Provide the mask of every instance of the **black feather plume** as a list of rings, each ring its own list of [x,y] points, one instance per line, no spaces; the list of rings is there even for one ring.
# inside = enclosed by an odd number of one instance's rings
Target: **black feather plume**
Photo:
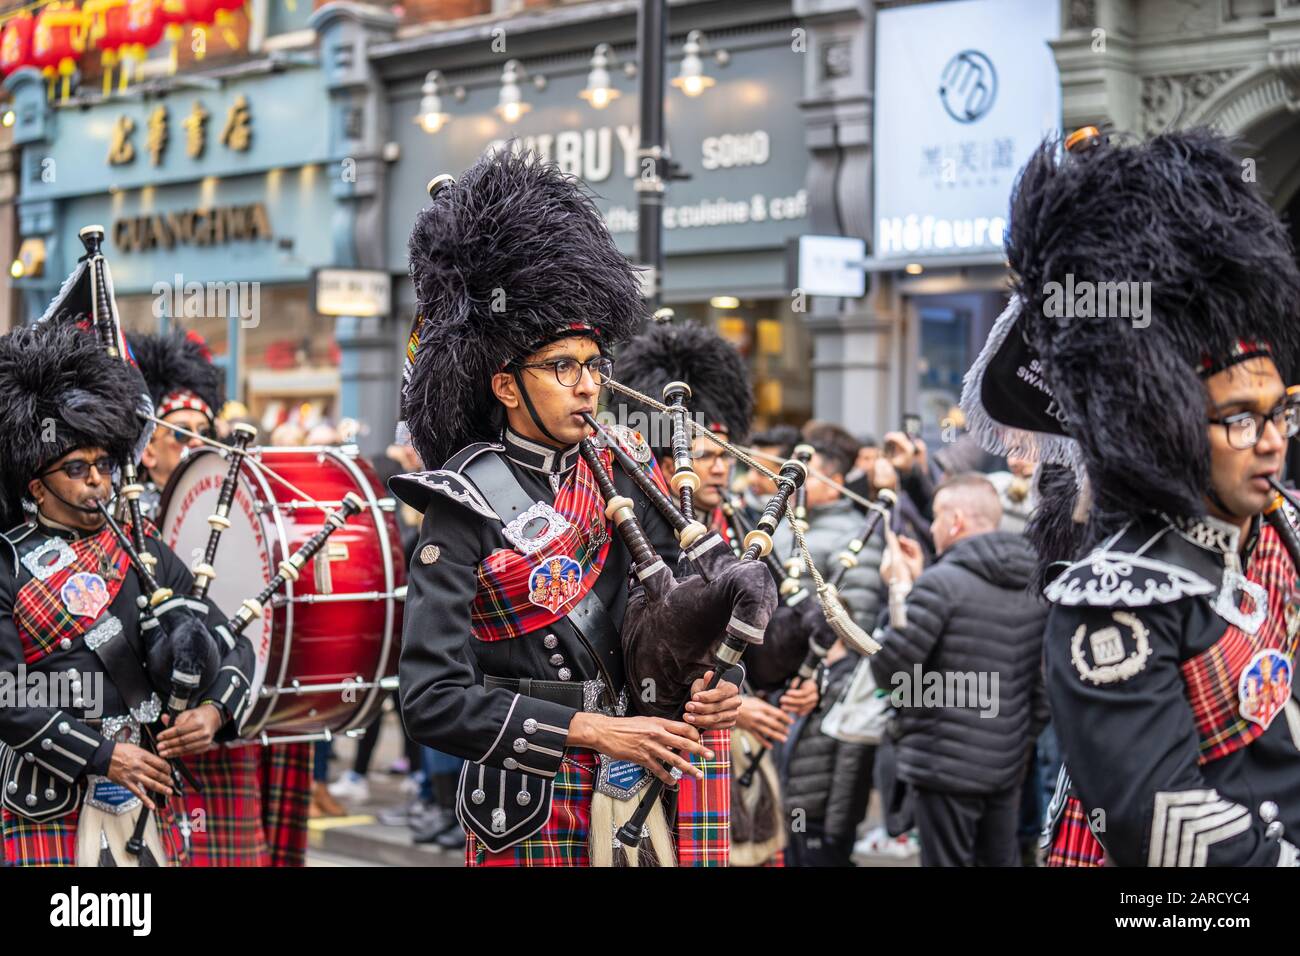
[[[0,522],[5,530],[23,521],[22,501],[27,495],[27,485],[50,463],[78,448],[102,448],[117,461],[126,461],[141,427],[134,411],[143,388],[138,373],[120,359],[110,358],[92,335],[66,323],[18,328],[0,337],[0,486]]]
[[[415,449],[428,467],[438,467],[465,444],[499,437],[500,406],[490,391],[491,376],[543,346],[573,332],[574,326],[589,326],[605,351],[634,334],[644,314],[636,270],[616,246],[592,198],[579,181],[528,153],[506,152],[491,154],[436,193],[431,205],[418,214],[409,241],[410,270],[422,323],[413,368],[403,388],[402,409]]]
[[[692,322],[658,322],[628,343],[618,354],[614,371],[615,380],[656,400],[662,400],[663,387],[673,381],[684,381],[693,392],[687,403],[688,411],[706,426],[722,425],[733,442],[747,441],[754,410],[754,397],[746,362],[733,345],[705,326]],[[608,403],[615,411],[621,403],[625,409],[619,420],[628,423],[633,412],[639,412],[652,422],[656,413],[639,403],[612,392]],[[645,436],[659,453],[667,453],[670,433],[667,427],[650,428]]]

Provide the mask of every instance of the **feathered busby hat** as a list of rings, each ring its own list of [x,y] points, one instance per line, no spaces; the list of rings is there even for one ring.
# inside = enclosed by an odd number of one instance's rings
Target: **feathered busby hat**
[[[163,335],[127,334],[128,344],[147,385],[157,418],[165,418],[171,412],[181,409],[191,409],[201,412],[211,421],[215,420],[224,403],[224,374],[211,362],[211,353],[197,333],[174,331]]]
[[[497,440],[503,421],[502,408],[491,392],[490,379],[549,343],[571,335],[590,335],[606,352],[635,333],[644,314],[638,275],[626,256],[618,250],[590,194],[578,180],[532,154],[502,150],[486,156],[456,180],[442,176],[430,184],[431,205],[419,213],[409,239],[409,264],[417,301],[417,315],[408,344],[402,389],[402,416],[413,445],[428,468],[436,468],[467,443]]]
[[[653,399],[662,400],[663,387],[674,380],[686,383],[692,389],[686,410],[697,421],[714,431],[726,433],[732,442],[747,442],[754,410],[754,398],[747,364],[735,347],[709,328],[694,322],[655,321],[646,331],[629,342],[618,354],[613,374],[615,380]],[[640,413],[648,423],[658,421],[661,416],[641,403],[614,393],[610,398],[610,408],[624,423],[633,424],[632,413]],[[670,453],[671,431],[663,422],[661,427],[652,427],[643,433],[658,455]]]
[[[966,379],[962,404],[973,432],[994,453],[1016,451],[1069,469],[1054,470],[1031,532],[1044,563],[1071,559],[1127,518],[1155,511],[1177,516],[1201,516],[1210,478],[1204,376],[1255,355],[1270,354],[1284,376],[1294,372],[1300,349],[1300,279],[1287,231],[1246,175],[1225,138],[1206,130],[1177,131],[1136,146],[1110,141],[1089,127],[1060,144],[1044,141],[1020,174],[1012,199],[1006,254],[1015,278],[1012,299]]]
[[[5,530],[21,522],[29,482],[60,457],[80,448],[101,447],[116,460],[124,461],[131,455],[141,427],[136,415],[142,389],[138,373],[122,360],[110,357],[93,336],[68,323],[18,328],[0,337],[0,432],[0,514]]]

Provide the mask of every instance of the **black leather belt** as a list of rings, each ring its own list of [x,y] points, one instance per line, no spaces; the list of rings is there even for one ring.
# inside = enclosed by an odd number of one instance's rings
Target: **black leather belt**
[[[534,679],[530,678],[510,679],[484,675],[484,686],[489,689],[501,688],[533,698],[550,701],[581,711],[585,710],[584,694],[585,690],[584,683]]]

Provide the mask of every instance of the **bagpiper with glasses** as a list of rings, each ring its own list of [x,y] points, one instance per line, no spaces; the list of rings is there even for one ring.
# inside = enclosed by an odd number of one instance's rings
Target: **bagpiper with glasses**
[[[157,586],[178,596],[157,605],[158,617],[174,612],[179,601],[190,604],[211,651],[214,672],[193,698],[214,703],[183,710],[174,726],[157,733],[165,694],[140,666],[169,638],[152,613],[143,621],[139,603],[150,597],[99,507],[110,502],[118,466],[134,454],[143,428],[135,412],[145,390],[136,372],[73,323],[51,321],[0,336],[0,517],[9,530],[0,541],[0,752],[0,803],[5,861],[12,865],[153,865],[185,863],[187,820],[173,793],[173,777],[165,756],[205,747],[222,724],[229,727],[247,705],[253,650],[246,637],[233,638],[224,616],[212,604],[186,601],[193,580],[187,568],[146,523],[145,550],[154,557]],[[237,649],[218,665],[218,650]]]
[[[144,490],[140,498],[141,511],[148,517],[155,517],[162,491],[187,451],[201,442],[189,432],[206,437],[214,437],[215,420],[224,402],[224,379],[222,371],[212,364],[210,351],[198,333],[175,331],[162,335],[129,334],[128,344],[148,387],[157,418],[171,425],[158,424],[140,458],[145,474]]]
[[[612,855],[614,831],[592,825],[594,796],[654,774],[668,782],[681,775],[676,797],[675,863],[724,866],[727,860],[728,732],[739,704],[734,684],[705,692],[700,681],[684,722],[635,715],[637,688],[627,688],[619,633],[628,599],[631,556],[605,513],[606,501],[578,444],[592,434],[583,414],[595,414],[613,348],[633,335],[644,314],[636,272],[616,246],[590,196],[577,181],[531,155],[502,152],[484,158],[457,180],[445,175],[429,185],[433,203],[418,215],[410,240],[410,265],[418,305],[403,383],[403,416],[414,447],[429,470],[391,478],[393,494],[426,515],[410,569],[400,668],[400,698],[406,729],[417,742],[465,759],[456,803],[471,866],[584,866]],[[612,468],[615,487],[630,502],[656,550],[674,564],[679,551],[673,532],[623,470]],[[600,468],[611,470],[611,452],[603,448],[590,451]],[[641,464],[663,483],[646,450]]]
[[[186,753],[183,760],[201,788],[184,792],[187,814],[206,823],[193,833],[191,857],[192,866],[305,866],[314,749],[310,743],[289,743],[272,746],[246,745]],[[160,495],[185,453],[202,443],[194,435],[212,438],[216,419],[224,397],[223,374],[212,362],[209,350],[197,333],[176,331],[163,335],[131,334],[127,338],[155,406],[155,416],[167,423],[156,426],[141,459],[149,476],[140,502],[147,517],[155,517]],[[226,553],[225,560],[246,560],[246,554]]]
[[[1047,694],[1065,762],[1043,834],[1049,866],[1296,866],[1300,827],[1300,707],[1292,691],[1300,614],[1294,515],[1274,490],[1298,419],[1286,385],[1300,360],[1300,276],[1287,230],[1243,173],[1227,141],[1204,129],[1160,135],[1141,145],[1118,143],[1087,127],[1059,144],[1046,141],[1021,173],[1011,205],[1007,255],[1017,280],[1011,301],[967,379],[962,402],[972,429],[992,452],[1018,452],[1042,461],[1039,508],[1027,531],[1037,549],[1050,612],[1044,643]]]
[[[803,681],[796,690],[789,687],[806,655],[813,616],[824,626],[825,618],[811,590],[806,588],[789,603],[784,600],[767,627],[763,643],[747,651],[744,660],[745,678],[737,729],[732,731],[731,866],[785,866],[786,816],[777,767],[788,730],[812,712],[818,701],[818,681]],[[694,322],[658,321],[620,350],[618,382],[651,397],[661,396],[666,385],[677,380],[690,386],[689,414],[712,432],[741,445],[748,440],[755,405],[747,363],[734,346],[712,330]],[[691,437],[691,468],[700,483],[692,495],[696,518],[725,539],[738,554],[743,550],[744,529],[755,527],[761,512],[731,498],[733,459],[704,434]],[[620,395],[610,400],[610,407],[627,426],[645,433],[644,442],[662,470],[673,471],[670,417]],[[793,533],[785,521],[776,528],[770,564],[779,587],[787,577],[780,563],[792,553]]]

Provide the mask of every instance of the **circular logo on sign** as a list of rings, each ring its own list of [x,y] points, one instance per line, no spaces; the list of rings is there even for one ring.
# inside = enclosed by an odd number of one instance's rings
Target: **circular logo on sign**
[[[998,85],[997,75],[991,60],[983,53],[973,50],[965,50],[950,58],[942,73],[939,91],[942,104],[949,116],[961,123],[972,123],[978,121],[991,110],[996,98]]]

